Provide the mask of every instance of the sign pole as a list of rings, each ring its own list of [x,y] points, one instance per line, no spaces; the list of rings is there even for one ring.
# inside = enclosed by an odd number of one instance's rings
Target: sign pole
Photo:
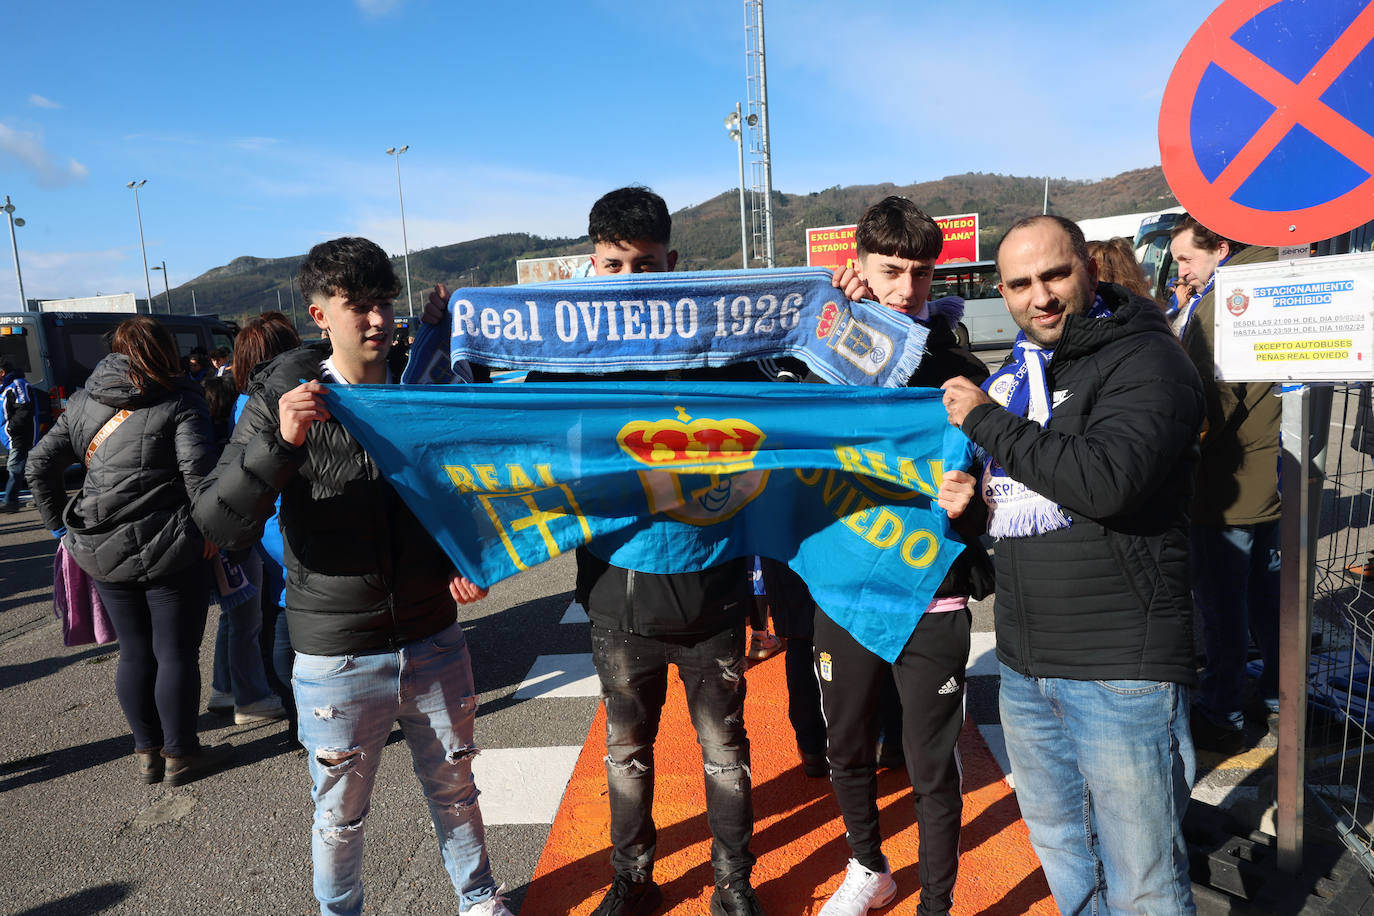
[[[1304,841],[1307,683],[1312,607],[1311,596],[1314,524],[1320,501],[1322,474],[1312,463],[1313,388],[1306,385],[1282,395],[1281,436],[1281,473],[1286,485],[1280,524],[1281,569],[1280,594],[1279,724],[1276,779],[1278,864],[1281,871],[1292,876],[1301,869]]]

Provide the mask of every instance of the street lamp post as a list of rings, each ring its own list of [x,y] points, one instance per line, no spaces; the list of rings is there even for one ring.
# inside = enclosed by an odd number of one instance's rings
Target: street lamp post
[[[146,179],[142,180],[131,180],[125,186],[134,191],[140,239],[140,244],[145,274],[145,289],[150,314],[152,309],[150,277],[146,254],[146,248],[141,220],[141,207],[138,192],[146,183]]]
[[[165,260],[163,260],[160,266],[153,266],[150,270],[160,270],[164,278],[165,299],[168,315],[172,314],[172,307],[170,297],[170,291]],[[152,309],[150,300],[150,314]]]
[[[736,142],[738,151],[739,171],[739,198],[740,212],[742,268],[748,270],[747,229],[744,176],[744,160],[741,115],[741,104],[737,103],[735,110],[725,118],[725,127],[731,139]]]
[[[408,262],[408,245],[401,180],[400,163],[400,156],[409,149],[409,145],[387,148],[386,153],[395,157],[397,177],[398,195],[403,235],[403,258],[406,276],[408,316],[413,317],[413,298],[411,288],[411,279]]]
[[[28,308],[23,286],[15,230],[16,226],[23,227],[24,220],[13,215],[15,208],[7,194],[3,208],[8,218],[19,296],[20,310],[24,310]]]

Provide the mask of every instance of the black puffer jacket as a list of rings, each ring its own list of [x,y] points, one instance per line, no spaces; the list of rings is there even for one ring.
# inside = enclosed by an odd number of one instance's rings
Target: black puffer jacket
[[[142,392],[129,381],[127,356],[110,353],[95,367],[85,386],[73,395],[59,420],[30,453],[26,474],[44,522],[52,531],[66,527],[65,546],[82,569],[99,582],[142,583],[164,578],[203,558],[204,539],[190,517],[188,495],[214,467],[215,453],[208,410],[199,386],[186,377],[175,378],[175,389]],[[65,468],[84,459],[87,447],[98,431],[122,408],[133,411],[94,453],[81,491],[62,506],[62,476]]]
[[[1098,289],[1115,314],[1099,320],[1070,315],[1046,373],[1056,403],[1045,429],[996,405],[981,405],[970,411],[961,427],[970,438],[1003,463],[1011,477],[1061,505],[1073,521],[1068,528],[1036,536],[1001,539],[995,544],[997,653],[1001,662],[1028,676],[1082,679],[1135,679],[1195,683],[1187,526],[1203,411],[1201,380],[1156,304],[1108,283]]]
[[[194,517],[209,537],[222,546],[244,547],[257,540],[279,494],[287,580],[287,615],[292,645],[299,652],[318,655],[343,655],[386,649],[431,636],[456,620],[456,606],[447,589],[453,565],[391,486],[382,479],[374,462],[337,420],[313,423],[302,447],[293,447],[279,436],[278,400],[303,379],[316,380],[331,349],[326,341],[291,350],[255,372],[249,384],[249,400],[213,475],[194,496]]]

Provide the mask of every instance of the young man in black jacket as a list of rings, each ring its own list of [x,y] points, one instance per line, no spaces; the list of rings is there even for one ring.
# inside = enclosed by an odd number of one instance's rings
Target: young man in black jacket
[[[593,655],[607,717],[607,774],[614,880],[591,916],[645,916],[656,911],[663,897],[652,877],[657,835],[652,815],[655,742],[666,695],[668,668],[677,665],[702,750],[715,884],[709,910],[715,916],[763,916],[751,885],[753,816],[748,741],[743,719],[746,657],[745,624],[753,598],[747,558],[736,559],[702,571],[676,574],[651,574],[612,566],[584,547],[578,547],[575,595],[590,617]],[[674,268],[678,253],[670,248],[671,218],[663,198],[644,187],[625,187],[607,193],[593,205],[589,219],[594,275],[667,272]],[[593,377],[640,381],[674,379],[771,381],[762,364],[744,363],[711,370],[633,371]],[[422,321],[432,324],[447,322],[448,290],[441,284],[430,294]],[[529,381],[573,381],[594,376],[529,372]]]
[[[890,661],[875,647],[862,644],[844,627],[846,622],[871,611],[862,607],[816,608],[814,644],[826,726],[830,779],[844,819],[851,853],[844,881],[821,910],[821,916],[860,916],[891,901],[897,891],[882,846],[878,817],[875,757],[881,691],[886,678],[895,682],[901,708],[903,756],[913,789],[919,835],[920,902],[917,911],[922,916],[949,913],[957,871],[962,802],[957,742],[964,718],[965,674],[970,647],[971,615],[967,605],[970,596],[981,598],[990,592],[992,566],[978,540],[986,520],[971,473],[947,468],[940,483],[938,501],[967,545],[927,606],[908,608],[911,632],[904,646],[880,647]],[[908,199],[892,196],[868,207],[857,225],[858,269],[837,271],[835,281],[851,299],[870,298],[928,328],[925,354],[909,385],[934,388],[959,375],[979,383],[988,376],[984,364],[957,340],[955,329],[963,309],[960,299],[927,302],[943,238],[939,226]]]
[[[400,287],[389,260],[378,246],[362,238],[341,238],[312,247],[300,271],[300,284],[312,318],[329,338],[282,355],[253,374],[249,401],[213,476],[194,498],[194,518],[206,536],[221,546],[242,547],[257,541],[278,497],[287,571],[286,613],[296,657],[292,681],[300,716],[299,739],[307,749],[315,809],[312,837],[314,888],[323,916],[361,913],[363,836],[375,774],[394,722],[400,722],[431,812],[446,870],[460,898],[459,911],[474,916],[510,916],[492,879],[472,771],[476,701],[470,658],[454,605],[484,598],[486,593],[461,576],[356,440],[329,414],[322,397],[326,384],[382,384],[393,382],[386,360],[393,340],[393,301]]]
[[[688,707],[702,751],[715,883],[709,911],[716,916],[762,916],[751,886],[753,817],[749,749],[743,717],[746,658],[745,622],[753,598],[747,559],[737,559],[695,573],[651,574],[613,567],[583,548],[578,550],[578,600],[586,607],[591,623],[592,648],[607,718],[607,777],[611,817],[613,883],[593,916],[632,916],[654,912],[662,896],[652,877],[657,835],[653,819],[654,750],[670,665],[676,665],[685,688]],[[589,233],[595,249],[594,270],[597,275],[670,271],[678,254],[669,248],[672,219],[662,198],[645,188],[629,187],[610,192],[596,202],[589,216]],[[765,379],[751,364],[690,377]]]
[[[944,384],[948,420],[988,452],[990,463],[982,485],[995,544],[997,654],[1001,665],[1001,719],[1022,813],[1059,909],[1064,913],[1106,912],[1177,916],[1194,912],[1182,823],[1196,768],[1188,723],[1189,689],[1195,682],[1187,527],[1203,412],[1202,382],[1156,303],[1097,280],[1097,270],[1077,225],[1059,216],[1036,216],[1015,223],[998,246],[1001,292],[1021,332],[1010,364],[990,380],[987,393],[965,379]]]

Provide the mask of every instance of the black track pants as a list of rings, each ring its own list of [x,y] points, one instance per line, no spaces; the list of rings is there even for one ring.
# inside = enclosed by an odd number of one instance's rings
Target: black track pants
[[[878,818],[874,747],[877,738],[879,694],[889,668],[895,680],[902,706],[903,748],[913,789],[919,838],[919,874],[922,887],[921,912],[940,913],[948,910],[957,872],[962,802],[957,742],[964,718],[965,673],[970,647],[971,613],[967,610],[925,614],[896,662],[891,665],[861,645],[820,609],[815,618],[815,650],[827,731],[827,751],[832,783],[845,823],[852,856],[868,869],[883,870],[883,861]]]

